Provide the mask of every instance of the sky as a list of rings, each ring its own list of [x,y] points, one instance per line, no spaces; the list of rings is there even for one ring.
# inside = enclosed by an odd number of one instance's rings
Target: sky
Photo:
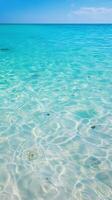
[[[0,23],[112,23],[112,0],[0,0]]]

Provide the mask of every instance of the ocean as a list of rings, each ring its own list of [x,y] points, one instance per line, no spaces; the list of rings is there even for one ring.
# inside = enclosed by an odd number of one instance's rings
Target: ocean
[[[0,200],[112,200],[112,25],[60,25],[0,25]]]

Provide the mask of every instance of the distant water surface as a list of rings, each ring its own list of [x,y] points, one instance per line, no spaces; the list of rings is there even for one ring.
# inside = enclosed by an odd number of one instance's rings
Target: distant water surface
[[[112,200],[112,25],[0,25],[0,200]]]

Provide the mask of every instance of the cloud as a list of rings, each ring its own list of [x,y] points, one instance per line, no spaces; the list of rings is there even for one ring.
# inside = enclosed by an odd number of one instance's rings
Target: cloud
[[[80,8],[79,10],[74,11],[74,14],[78,15],[82,14],[80,15],[84,14],[88,14],[97,15],[95,14],[101,15],[108,14],[112,14],[112,8],[106,8],[102,7],[98,8],[92,7],[82,7],[84,8]]]
[[[112,6],[111,8],[99,7],[83,7],[81,8],[80,8],[76,10],[72,10],[72,20],[76,21],[85,22],[108,22],[108,23],[112,22]]]

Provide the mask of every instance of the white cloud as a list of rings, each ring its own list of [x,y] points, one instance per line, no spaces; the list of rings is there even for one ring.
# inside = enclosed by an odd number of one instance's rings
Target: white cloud
[[[83,7],[77,10],[72,10],[72,20],[76,21],[85,22],[110,22],[108,23],[112,22],[112,6],[111,8],[99,7]]]
[[[112,8],[106,8],[102,7],[98,8],[92,7],[82,7],[84,8],[80,8],[79,10],[74,11],[74,14],[80,15],[81,14],[90,14],[94,15],[99,14],[101,15],[104,14],[102,15],[107,14],[112,14]]]

